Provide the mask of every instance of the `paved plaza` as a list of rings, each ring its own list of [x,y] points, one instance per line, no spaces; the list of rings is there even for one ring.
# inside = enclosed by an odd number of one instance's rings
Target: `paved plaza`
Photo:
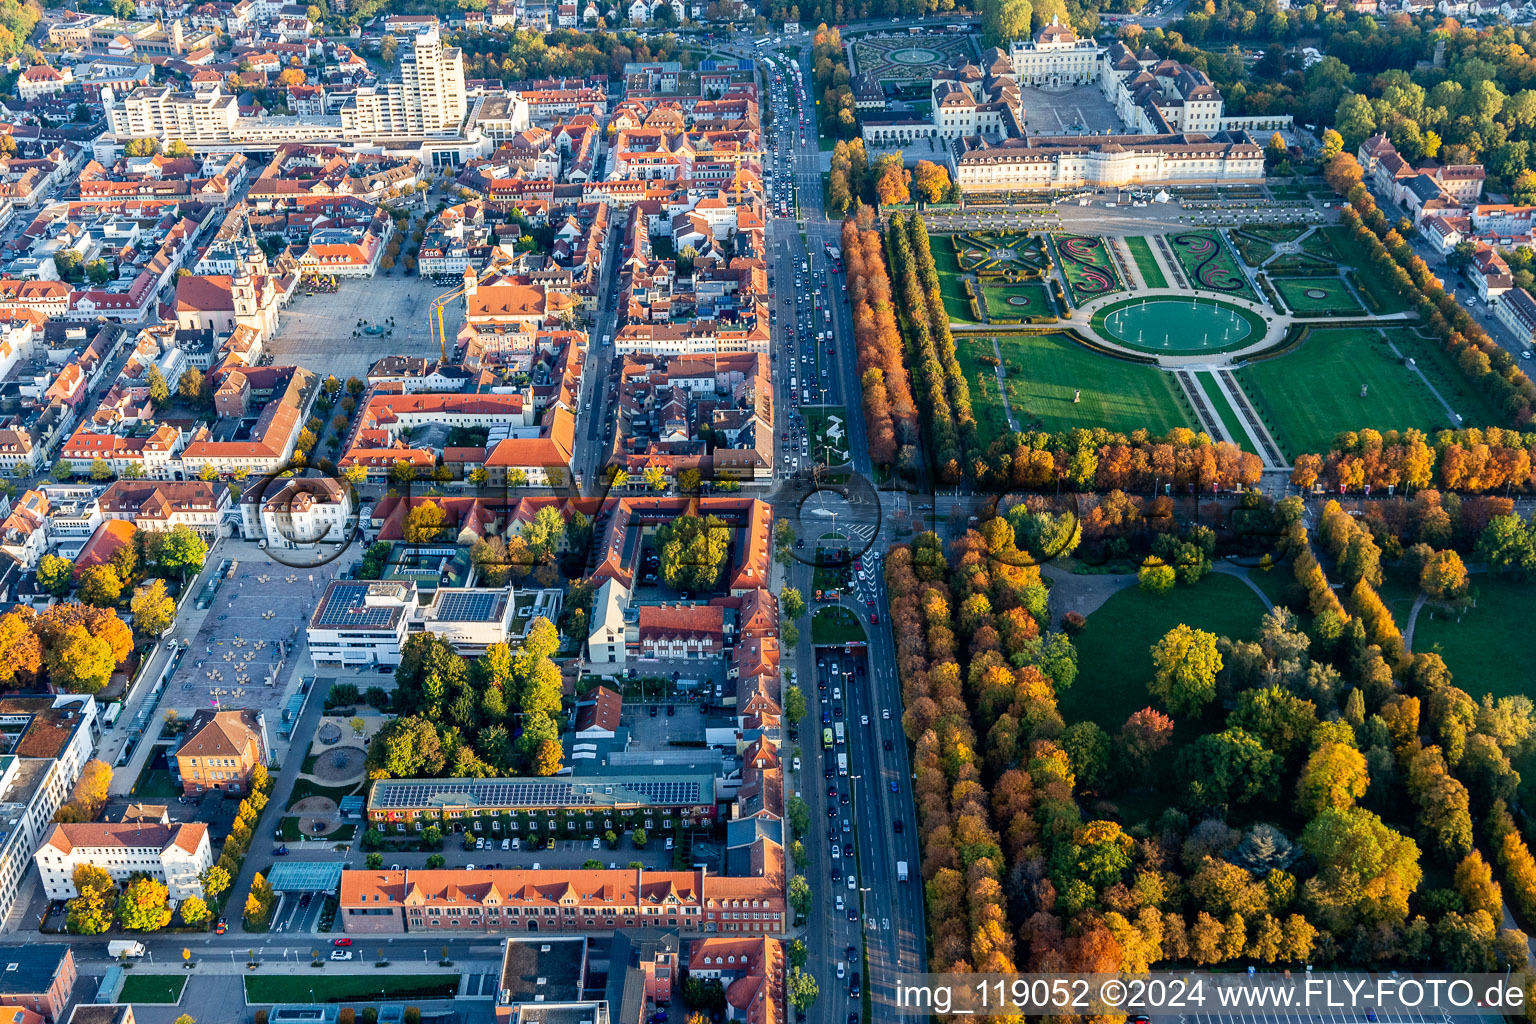
[[[1020,92],[1027,130],[1034,134],[1100,134],[1110,129],[1119,134],[1125,129],[1113,106],[1095,83],[1068,89],[1047,90],[1020,85]],[[1080,126],[1077,130],[1071,130],[1072,125]]]
[[[274,710],[283,706],[285,690],[281,667],[300,637],[308,616],[332,576],[335,563],[312,570],[296,570],[261,558],[239,562],[221,585],[203,623],[165,692],[164,706],[190,711],[214,707]]]
[[[335,293],[304,296],[301,292],[283,313],[281,326],[269,348],[275,363],[295,363],[323,375],[363,377],[374,361],[385,355],[427,356],[436,359],[440,352],[432,300],[446,291],[442,285],[397,271],[364,280],[343,280]],[[450,348],[463,318],[463,301],[457,298],[444,306],[444,324]],[[353,334],[372,325],[386,325],[393,317],[393,334]]]

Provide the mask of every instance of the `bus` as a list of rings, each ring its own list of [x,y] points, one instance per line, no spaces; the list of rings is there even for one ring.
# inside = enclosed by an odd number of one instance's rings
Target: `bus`
[[[835,723],[834,728],[837,745],[841,746],[845,744],[846,739],[844,723],[840,721]]]
[[[824,728],[823,733],[823,743],[825,748],[831,749],[833,745],[833,731],[829,728]]]

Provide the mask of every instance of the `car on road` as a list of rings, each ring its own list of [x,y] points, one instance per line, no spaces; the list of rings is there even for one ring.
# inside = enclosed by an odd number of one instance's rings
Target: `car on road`
[[[885,707],[882,711],[882,720],[890,720],[891,716],[890,709]]]
[[[888,738],[883,741],[883,748],[886,752],[892,750],[892,741]]]
[[[856,961],[856,947],[850,944],[846,949],[846,958],[849,963]]]
[[[352,944],[352,939],[344,937],[333,940],[333,946],[341,948],[350,947]]]
[[[892,793],[900,793],[900,787],[898,781],[890,779],[889,786]]]
[[[349,961],[353,959],[353,954],[351,950],[337,949],[332,952],[330,959],[333,961]]]
[[[839,980],[846,978],[846,967],[843,962],[839,962],[836,967],[836,975]]]

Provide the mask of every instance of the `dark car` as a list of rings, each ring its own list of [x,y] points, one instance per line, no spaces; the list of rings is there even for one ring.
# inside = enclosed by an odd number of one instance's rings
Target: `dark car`
[[[828,787],[827,794],[829,798],[835,798],[838,792],[837,787],[834,785]]]
[[[897,820],[893,822],[893,831],[898,834],[901,834],[904,830],[904,826],[902,820]]]
[[[849,962],[855,961],[856,957],[856,947],[850,944],[846,949],[846,957]]]
[[[843,793],[839,795],[840,803],[846,805],[850,802],[848,793]]]
[[[828,818],[835,818],[838,813],[836,806],[829,806],[827,813]]]
[[[847,912],[847,917],[849,921],[854,922],[858,921],[858,913],[856,909],[849,905]]]
[[[861,978],[859,972],[855,972],[851,975],[849,991],[851,997],[859,997],[861,994]]]
[[[667,716],[671,717],[675,715],[675,707],[672,705],[667,705],[666,712]]]
[[[883,740],[883,749],[886,751],[890,751],[893,749],[892,742],[889,738]]]
[[[836,868],[832,868],[830,875],[831,881],[835,883],[842,881],[842,874],[840,870]]]
[[[658,717],[659,709],[654,705],[649,707],[649,717]]]
[[[831,779],[835,776],[835,771],[833,767],[827,766],[824,771],[824,775],[826,779]]]

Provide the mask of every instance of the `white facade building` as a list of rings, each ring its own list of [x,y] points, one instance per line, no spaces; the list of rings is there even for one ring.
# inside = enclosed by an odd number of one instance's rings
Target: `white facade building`
[[[199,875],[214,863],[206,824],[197,822],[168,824],[150,823],[102,823],[56,824],[34,857],[48,898],[60,900],[78,896],[73,877],[76,867],[88,863],[103,870],[120,884],[135,875],[144,875],[166,884],[173,902],[204,894]]]
[[[353,667],[400,664],[400,647],[406,639],[408,623],[417,603],[415,583],[333,580],[310,618],[307,634],[311,656],[316,666]]]
[[[417,136],[458,133],[468,112],[461,51],[456,48],[443,46],[438,29],[429,26],[421,28],[412,38],[411,45],[400,61],[402,82],[361,88],[341,111],[342,131],[350,138],[389,135]]]
[[[1078,39],[1070,26],[1063,26],[1054,17],[1052,23],[1044,27],[1032,40],[1013,43],[1010,54],[1019,82],[1024,85],[1045,88],[1059,88],[1090,83],[1098,77],[1100,58],[1104,51],[1093,39]]]

